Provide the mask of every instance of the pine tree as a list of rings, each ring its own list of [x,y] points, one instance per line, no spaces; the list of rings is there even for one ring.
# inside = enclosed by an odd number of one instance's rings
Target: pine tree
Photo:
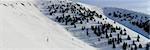
[[[135,44],[134,50],[137,50],[137,45]]]
[[[82,26],[81,30],[85,30],[85,26]]]
[[[139,34],[137,37],[138,38],[140,38]]]
[[[118,17],[118,15],[114,12],[113,11],[113,16],[116,17]]]
[[[121,30],[119,29],[121,28],[116,26],[116,30]],[[115,24],[115,21],[114,22]]]
[[[120,36],[118,33],[117,36],[118,40]]]
[[[150,45],[148,44],[146,44],[146,50],[149,50]]]
[[[120,40],[118,38],[117,43],[118,44],[120,44]]]
[[[110,16],[111,16],[111,13],[107,14]]]
[[[86,19],[88,24],[89,20],[89,19]]]
[[[142,48],[142,46],[143,45],[139,44],[139,48]]]
[[[100,38],[98,38],[98,41],[100,41]]]
[[[114,25],[116,23],[114,20]]]
[[[91,26],[91,29],[94,30],[94,26]]]
[[[112,44],[112,40],[110,39],[108,39],[108,44]]]
[[[86,31],[88,37],[89,35],[88,29],[87,28]]]
[[[122,36],[123,33],[121,29],[120,33]]]
[[[127,46],[125,42],[124,41],[122,48],[124,50],[126,50]]]
[[[74,28],[76,28],[76,25],[74,23]]]
[[[68,21],[65,21],[65,25],[69,24],[68,23]]]
[[[109,36],[112,37],[112,36],[111,32]]]
[[[140,41],[137,37],[137,42],[139,42]]]
[[[102,18],[102,15],[99,15],[99,18]]]
[[[80,24],[83,24],[82,20],[81,22],[80,20]]]
[[[137,39],[138,43],[140,40],[139,41],[140,37],[138,34]]]
[[[116,46],[114,42],[113,44],[113,48],[116,48]]]
[[[127,40],[131,40],[130,36],[128,34]]]
[[[106,32],[106,38],[109,38],[108,34]]]
[[[58,19],[58,16],[55,18]]]
[[[122,38],[118,38],[120,39],[120,42],[122,42]]]
[[[134,40],[132,43],[134,45],[136,45]]]
[[[132,47],[129,43],[128,47]]]
[[[133,47],[131,47],[131,50],[133,50]]]
[[[116,32],[116,30],[117,29],[113,28],[113,32]]]
[[[127,35],[126,31],[124,34],[125,35]]]
[[[123,30],[126,31],[126,29]]]
[[[99,20],[97,23],[100,24]]]

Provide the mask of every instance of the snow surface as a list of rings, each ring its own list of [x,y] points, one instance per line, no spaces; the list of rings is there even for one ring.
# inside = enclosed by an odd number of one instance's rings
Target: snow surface
[[[98,36],[97,38],[93,33],[89,33],[94,37],[88,37],[84,35],[85,31],[78,30],[82,25],[79,24],[77,29],[72,28],[72,26],[64,25],[62,25],[63,23],[54,22],[51,17],[55,17],[53,16],[46,16],[40,12],[44,12],[45,13],[47,11],[42,11],[45,7],[41,9],[40,10],[38,6],[41,5],[39,4],[45,0],[32,1],[32,0],[30,1],[12,1],[10,2],[6,1],[0,2],[0,48],[14,48],[13,50],[25,50],[29,48],[35,48],[31,50],[50,50],[48,49],[55,50],[63,50],[61,49],[68,50],[96,50],[97,48],[103,50],[112,50],[111,46],[107,44],[107,40],[102,38],[100,42],[97,41]],[[131,36],[132,40],[133,40],[137,39],[135,37],[139,34],[130,29],[118,23],[115,24],[111,21],[113,21],[103,14],[103,10],[94,6],[90,5],[82,4],[84,3],[78,3],[80,4],[91,10],[93,10],[104,16],[104,18],[108,18],[108,20],[103,21],[103,20],[97,17],[95,17],[96,21],[100,21],[104,23],[109,23],[113,25],[114,26],[119,26],[122,28],[123,28],[127,29],[127,33]],[[141,35],[140,36],[141,38],[139,44],[140,42],[143,46],[144,45],[149,42],[150,42],[150,40]],[[89,25],[97,25],[92,21],[89,23],[82,24],[85,26],[89,27]],[[122,49],[120,48],[122,44],[116,46],[118,48],[113,50],[118,50]],[[125,42],[131,43],[131,41],[127,41]],[[57,3],[57,1],[56,1],[52,3]],[[115,33],[112,35],[116,36]],[[9,50],[11,49],[7,49],[5,50]],[[65,29],[68,28],[68,30]],[[3,50],[5,49],[1,49]],[[37,49],[38,48],[40,49]]]
[[[80,49],[88,49],[93,50],[94,48],[88,45],[80,40],[79,40],[71,35],[70,32],[68,32],[62,27],[58,24],[49,19],[45,16],[39,11],[34,3],[36,2],[20,1],[13,1],[9,2],[7,1],[3,1],[1,2],[0,3],[0,48],[67,48],[71,49],[71,50],[75,48]]]
[[[68,30],[68,31],[73,33],[70,33],[79,39],[83,40],[86,44],[87,43],[92,46],[101,50],[112,50],[112,49],[111,45],[108,45],[107,43],[107,39],[102,39],[99,41],[97,41],[97,38],[100,38],[98,37],[93,33],[92,32],[92,31],[89,32],[90,36],[89,38],[86,34],[86,31],[82,31],[81,28],[82,26],[86,26],[86,28],[88,28],[92,25],[100,25],[95,22],[91,21],[88,23],[85,22],[84,24],[76,24],[77,28],[72,27],[74,26],[68,25],[63,24],[65,23],[59,23],[58,21],[58,23]],[[114,24],[113,22],[114,21],[108,18],[108,17],[104,15],[103,10],[104,9],[98,8],[96,6],[84,4],[79,2],[77,2],[88,9],[93,10],[91,11],[95,11],[99,14],[101,14],[105,17],[102,18],[106,18],[109,20],[103,20],[97,17],[93,17],[97,20],[95,21],[100,21],[104,23],[109,23],[113,25],[114,26],[118,26],[122,28],[125,28],[127,30],[127,34],[131,36],[131,38],[133,39],[128,41],[129,40],[123,40],[126,42],[130,44],[132,44],[132,41],[133,40],[135,40],[136,40],[137,35],[138,35],[140,34],[130,29],[119,23]],[[55,17],[58,16],[62,16],[62,13],[57,12],[51,15],[49,15],[49,12],[47,8],[49,5],[56,4],[61,4],[59,3],[53,3],[55,2],[49,3],[49,1],[45,2],[43,3],[45,4],[40,3],[43,5],[39,6],[39,8],[41,11],[42,12],[46,15],[51,19],[55,21]],[[141,35],[140,36],[141,38],[139,43],[136,44],[139,44],[140,43],[145,46],[145,43],[146,45],[149,41],[150,43],[150,40],[145,37]],[[121,50],[121,46],[122,44],[119,45],[118,44],[116,49],[113,50]],[[115,36],[116,36],[117,33],[112,34]],[[65,13],[68,14],[72,14],[70,13]],[[127,37],[122,38],[124,39]],[[143,50],[145,49],[140,49]]]

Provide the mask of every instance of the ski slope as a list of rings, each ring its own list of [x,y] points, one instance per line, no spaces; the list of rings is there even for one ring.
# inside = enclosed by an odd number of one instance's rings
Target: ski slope
[[[66,48],[73,50],[73,48],[82,49],[88,49],[93,50],[96,49],[90,46],[78,39],[74,37],[61,26],[57,23],[49,19],[38,10],[40,9],[37,9],[36,1],[1,1],[0,4],[0,48],[46,48],[50,49],[57,48],[68,49]]]

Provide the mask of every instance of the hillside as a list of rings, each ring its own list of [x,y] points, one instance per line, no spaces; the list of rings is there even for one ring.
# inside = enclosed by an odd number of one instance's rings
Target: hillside
[[[129,49],[137,49],[144,50],[148,42],[149,44],[150,40],[145,37],[142,35],[123,25],[112,20],[106,16],[105,15],[103,12],[103,9],[98,8],[94,6],[81,3],[77,3],[69,1],[65,1],[61,0],[59,1],[55,1],[51,0],[53,1],[47,1],[41,2],[40,6],[38,6],[41,11],[44,14],[50,19],[58,23],[68,30],[69,32],[73,32],[71,34],[79,39],[92,46],[101,50],[109,50],[116,49],[114,50]],[[138,48],[138,46],[141,46],[142,44],[142,48]]]
[[[67,31],[61,26],[57,23],[49,19],[38,10],[36,6],[37,6],[35,2],[33,1],[1,1],[0,4],[0,28],[1,26],[0,33],[0,48],[22,48],[20,49],[27,48],[59,48],[71,48],[69,49],[76,48],[86,49],[87,48],[93,50],[94,48],[88,45],[80,40],[79,40],[71,35],[70,32]]]
[[[116,8],[110,7],[106,7],[102,9],[105,11],[103,11],[105,15],[114,20],[117,22],[118,22],[133,30],[148,38],[150,39],[150,30],[149,32],[150,28],[150,15],[148,15],[141,13],[136,12],[123,9]]]

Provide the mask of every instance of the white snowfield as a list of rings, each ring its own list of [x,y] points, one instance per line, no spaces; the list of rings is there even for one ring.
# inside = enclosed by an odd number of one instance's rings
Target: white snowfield
[[[35,4],[35,2],[21,1],[1,1],[0,4],[0,49],[6,48],[50,48],[55,50],[61,48],[66,49],[64,50],[77,49],[85,49],[94,50],[96,49],[92,47],[74,37],[62,27],[58,24],[49,19],[40,12],[37,8]],[[19,50],[21,49],[17,49]]]
[[[74,32],[71,32],[67,31],[64,27],[56,22],[53,21],[44,15],[38,8],[38,3],[42,2],[38,0],[38,1],[31,0],[29,1],[21,1],[15,0],[17,1],[0,1],[0,50],[5,50],[3,49],[10,50],[5,48],[10,48],[10,49],[14,48],[14,50],[28,50],[26,49],[35,50],[70,50],[96,50],[98,49],[80,40],[76,37],[71,34]],[[121,27],[127,29],[127,31],[128,35],[129,35],[134,39],[136,39],[132,37],[135,37],[139,34],[118,23],[114,24],[113,23],[111,19],[107,18],[109,19],[105,21],[108,23],[112,24],[114,25],[112,26],[117,26],[116,25]],[[91,9],[92,10],[96,10],[98,13],[103,15],[103,11],[100,9],[96,7],[88,5],[82,3],[78,3],[81,4],[87,8]],[[146,43],[150,42],[150,40],[141,35],[140,34],[141,39],[140,43],[142,44],[146,44]],[[106,48],[107,49],[109,50],[112,49],[112,48],[105,46],[105,48],[100,48],[98,48],[103,50]],[[100,19],[96,17],[95,16],[96,20],[100,21],[105,22]],[[133,43],[129,41],[128,41],[126,42]],[[85,37],[83,36],[83,38],[87,38]],[[130,33],[132,33],[132,34],[128,34]],[[106,17],[105,15],[104,17]],[[77,32],[79,32],[78,30]]]

